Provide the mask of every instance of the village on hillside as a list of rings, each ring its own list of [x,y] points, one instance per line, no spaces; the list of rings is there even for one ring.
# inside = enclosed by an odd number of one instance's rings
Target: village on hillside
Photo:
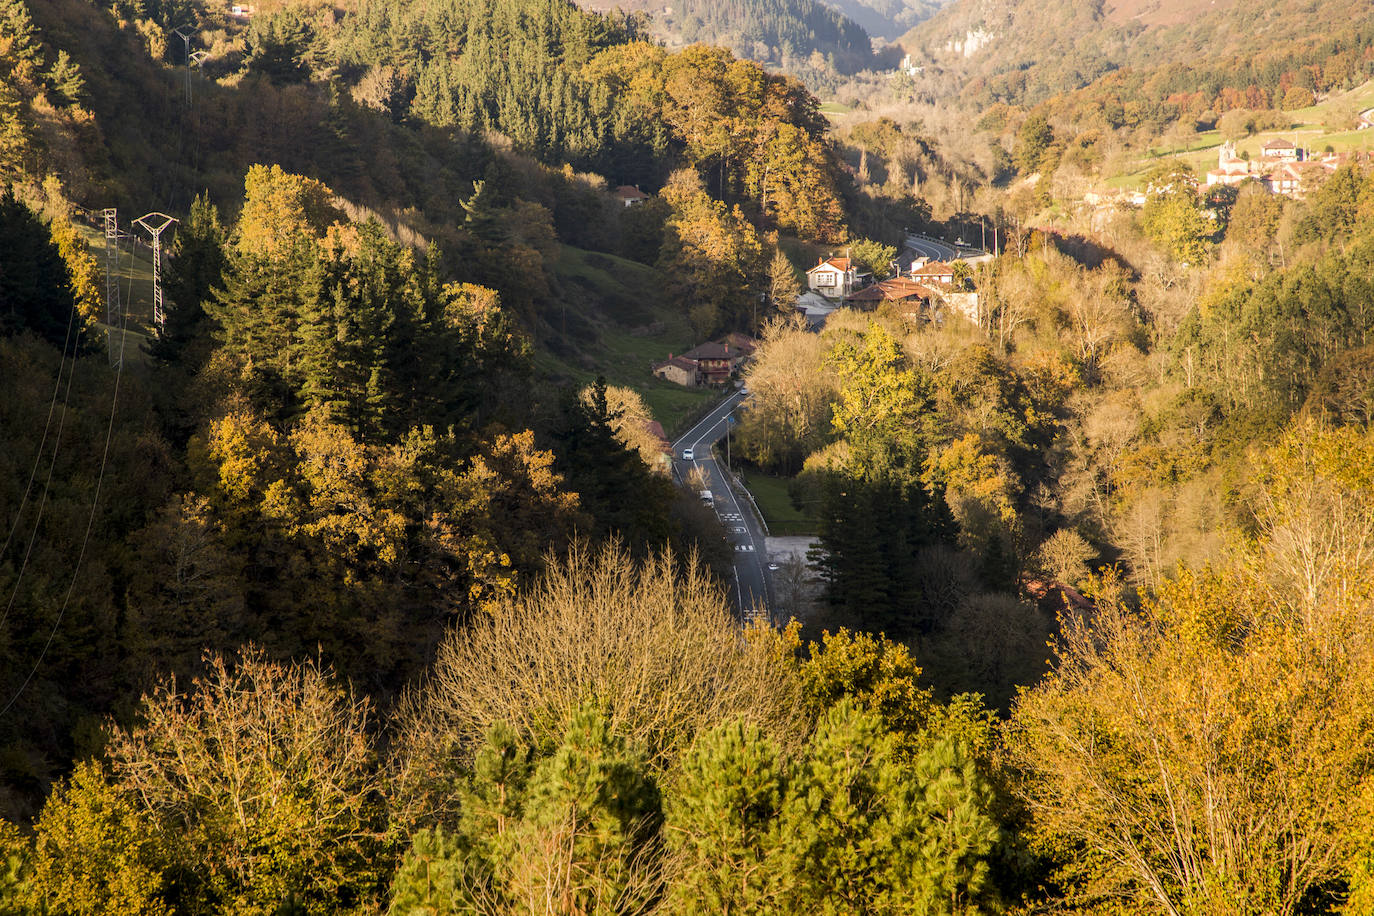
[[[1296,198],[1303,197],[1315,179],[1324,178],[1360,155],[1352,152],[1340,153],[1333,152],[1316,155],[1286,139],[1276,138],[1265,143],[1257,160],[1236,153],[1235,143],[1224,142],[1219,149],[1217,167],[1205,173],[1206,186],[1236,186],[1248,180],[1257,180],[1269,193]]]
[[[812,330],[820,330],[829,314],[841,306],[870,312],[881,306],[895,307],[908,320],[940,324],[951,314],[975,323],[979,322],[979,297],[972,284],[969,261],[959,257],[951,261],[934,260],[908,249],[890,265],[891,278],[877,281],[846,254],[817,259],[818,263],[806,271],[807,290],[798,300],[794,308]],[[686,387],[725,387],[754,353],[757,341],[745,334],[731,333],[717,340],[705,342],[681,354],[669,354],[667,359],[651,365],[653,375]],[[992,257],[985,253],[973,261]]]

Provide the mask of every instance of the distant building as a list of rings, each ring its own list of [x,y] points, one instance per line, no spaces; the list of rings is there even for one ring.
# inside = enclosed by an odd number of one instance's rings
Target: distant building
[[[1293,142],[1280,138],[1276,138],[1265,143],[1261,149],[1262,159],[1289,162],[1301,161],[1301,151]]]
[[[696,387],[699,383],[698,365],[695,361],[679,356],[670,355],[668,359],[654,364],[651,368],[652,374],[671,382],[687,387]]]
[[[1266,189],[1272,194],[1278,194],[1291,197],[1301,197],[1304,192],[1304,175],[1293,161],[1286,161],[1277,168],[1265,175],[1261,180]]]
[[[757,341],[749,335],[738,332],[731,332],[719,341],[727,347],[731,354],[733,368],[738,369],[743,362],[753,356],[757,348]]]
[[[731,349],[724,344],[717,342],[708,342],[699,345],[683,354],[681,358],[696,362],[698,377],[698,384],[719,387],[727,383],[734,366]]]
[[[1206,173],[1206,185],[1210,187],[1216,185],[1236,186],[1248,180],[1258,181],[1269,193],[1296,198],[1302,197],[1309,188],[1311,179],[1319,173],[1317,166],[1329,172],[1334,171],[1345,159],[1334,155],[1325,156],[1318,160],[1311,160],[1311,155],[1288,140],[1276,139],[1264,143],[1259,160],[1246,160],[1236,156],[1234,144],[1229,142],[1223,144],[1219,151],[1217,168]]]
[[[1237,156],[1234,144],[1228,141],[1219,148],[1217,168],[1208,171],[1205,178],[1207,186],[1221,185],[1230,186],[1237,185],[1255,176],[1257,170],[1251,162]]]
[[[847,305],[859,308],[874,308],[885,303],[929,303],[937,298],[937,292],[929,287],[905,277],[899,277],[879,282],[851,294],[845,301]]]
[[[250,4],[233,4],[230,8],[230,15],[235,18],[244,19],[251,19],[255,12],[255,7]]]
[[[623,185],[617,187],[613,193],[617,200],[621,202],[623,207],[629,207],[641,204],[650,199],[650,195],[643,192],[636,186]]]
[[[842,299],[848,297],[853,291],[857,283],[857,272],[851,259],[847,257],[832,257],[820,261],[817,265],[807,271],[808,287],[813,290],[829,297]]]
[[[980,297],[978,292],[947,293],[944,298],[946,308],[951,313],[959,316],[976,325],[981,324]]]
[[[651,365],[651,372],[656,376],[683,386],[724,386],[730,378],[755,352],[758,343],[751,337],[741,333],[732,333],[719,340],[701,344],[680,355],[670,355],[668,359]]]
[[[948,262],[938,261],[928,261],[919,265],[914,264],[910,274],[911,279],[920,283],[935,284],[945,287],[953,286],[954,278],[954,265]]]

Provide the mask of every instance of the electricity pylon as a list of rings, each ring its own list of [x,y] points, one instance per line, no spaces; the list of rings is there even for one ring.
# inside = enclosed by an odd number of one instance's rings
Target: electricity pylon
[[[152,212],[133,221],[133,225],[140,226],[152,236],[153,314],[153,321],[157,327],[158,337],[162,336],[165,325],[165,315],[161,283],[160,237],[162,232],[178,220],[159,212]]]
[[[191,73],[192,63],[190,45],[193,35],[179,27],[172,30],[174,34],[183,39],[185,47],[185,87],[184,91],[186,104],[190,107],[192,100]]]

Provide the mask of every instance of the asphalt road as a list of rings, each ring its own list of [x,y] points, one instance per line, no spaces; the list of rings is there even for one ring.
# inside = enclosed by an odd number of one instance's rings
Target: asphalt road
[[[747,616],[753,610],[771,608],[771,585],[768,573],[765,535],[748,499],[736,493],[726,478],[712,450],[714,444],[725,438],[729,416],[747,396],[736,390],[673,444],[674,464],[679,479],[685,482],[694,468],[707,474],[715,510],[735,551],[732,595],[742,616]],[[691,461],[684,460],[683,453],[690,449],[694,455]]]
[[[905,247],[916,254],[935,260],[948,262],[954,260],[959,254],[954,246],[922,236],[908,234],[905,238]]]

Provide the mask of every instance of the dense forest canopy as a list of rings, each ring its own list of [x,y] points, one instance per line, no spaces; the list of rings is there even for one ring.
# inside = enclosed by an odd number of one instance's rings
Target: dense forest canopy
[[[964,66],[963,108],[887,117],[856,109],[833,125],[803,84],[715,46],[658,46],[635,15],[596,16],[560,0],[359,0],[351,4],[265,3],[246,18],[190,1],[0,0],[0,753],[0,913],[247,914],[1165,913],[1365,914],[1374,906],[1374,562],[1374,169],[1355,154],[1310,169],[1292,198],[1254,181],[1213,188],[1186,162],[1150,161],[1138,202],[1086,209],[1082,185],[1114,147],[1242,104],[1266,112],[1363,79],[1369,65],[1364,25],[1311,4],[1278,36],[1270,7],[1227,3],[1174,23],[1161,6],[1128,23],[1119,7],[984,7],[990,49],[934,49],[926,73],[892,75],[892,93],[921,93]],[[777,619],[736,606],[729,525],[694,491],[734,485],[673,466],[663,440],[697,426],[715,397],[650,376],[651,362],[719,339],[750,345],[726,453],[770,520],[805,533],[771,561]],[[924,266],[921,298],[838,304],[816,328],[798,312],[808,267],[836,255],[883,281],[909,258],[907,233],[968,242],[991,230],[991,252]],[[678,8],[776,51],[832,40],[837,53],[868,54],[858,27],[822,6],[743,3]],[[152,321],[147,250],[126,237],[107,287],[98,211],[172,214],[162,273],[166,323]],[[1015,68],[979,71],[1003,41]],[[958,3],[935,28],[974,25]]]
[[[901,39],[928,69],[917,81],[920,93],[943,99],[955,97],[981,108],[1003,104],[1029,108],[1048,102],[1055,115],[1091,126],[1117,128],[1143,119],[1156,125],[1239,109],[1300,108],[1312,104],[1313,94],[1349,88],[1369,78],[1374,34],[1368,24],[1367,9],[1342,2],[1313,3],[1300,7],[1282,3],[1155,4],[1135,17],[1129,4],[1077,4],[1037,0],[1013,3],[953,3]]]

